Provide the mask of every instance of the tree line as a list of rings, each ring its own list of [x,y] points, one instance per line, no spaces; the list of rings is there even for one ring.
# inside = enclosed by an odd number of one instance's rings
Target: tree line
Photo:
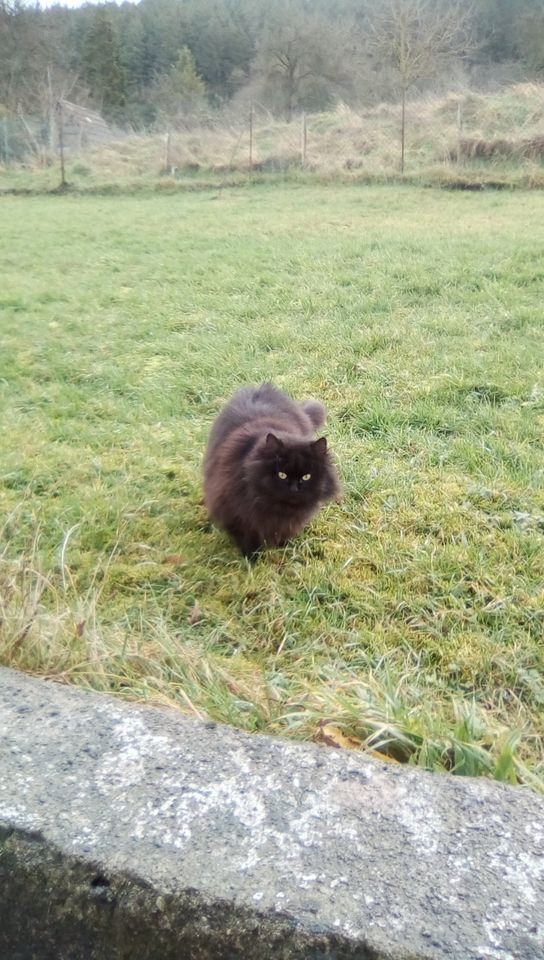
[[[18,113],[44,117],[59,99],[70,99],[98,109],[110,121],[138,129],[198,116],[202,118],[220,108],[245,109],[250,102],[290,121],[296,111],[323,111],[341,100],[355,107],[395,98],[404,101],[410,89],[451,84],[452,68],[462,80],[478,85],[496,77],[522,78],[539,76],[544,69],[544,0],[283,0],[142,0],[137,4],[88,4],[79,8],[27,6],[20,0],[0,0],[0,117]]]

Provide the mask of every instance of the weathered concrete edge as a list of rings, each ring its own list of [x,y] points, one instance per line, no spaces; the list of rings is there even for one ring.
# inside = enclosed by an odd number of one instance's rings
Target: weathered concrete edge
[[[543,960],[544,955],[544,804],[537,797],[487,782],[435,777],[411,770],[392,769],[354,755],[255,736],[35,680],[10,671],[0,671],[0,960],[110,960],[129,956],[135,960],[205,960],[323,958],[366,960],[425,960],[431,958]],[[290,909],[277,908],[283,883],[293,885]],[[139,783],[141,752],[148,778]],[[149,809],[155,793],[161,793],[161,803]],[[455,893],[460,881],[467,886],[461,897]],[[184,830],[189,815],[194,836]],[[217,856],[210,872],[204,861]]]
[[[197,890],[189,888],[168,894],[156,888],[136,872],[129,874],[111,869],[111,865],[71,856],[38,834],[6,830],[0,827],[0,872],[2,899],[0,910],[0,960],[69,960],[73,957],[106,960],[129,957],[141,960],[228,960],[247,958],[338,960],[381,960],[382,954],[321,927],[319,923],[298,925],[291,917],[278,913],[272,917],[237,905],[231,900],[207,900]],[[398,960],[422,960],[404,950]]]

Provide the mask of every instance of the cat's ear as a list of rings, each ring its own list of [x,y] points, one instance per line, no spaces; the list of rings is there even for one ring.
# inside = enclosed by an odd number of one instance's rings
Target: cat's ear
[[[326,437],[322,437],[312,443],[312,449],[314,453],[318,456],[323,457],[327,450],[327,441]]]
[[[284,447],[283,443],[276,435],[272,433],[268,433],[266,439],[266,448],[267,452],[274,453],[278,453]]]

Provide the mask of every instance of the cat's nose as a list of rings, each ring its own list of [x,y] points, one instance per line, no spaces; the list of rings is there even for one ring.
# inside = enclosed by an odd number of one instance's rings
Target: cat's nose
[[[294,482],[289,485],[289,489],[293,492],[298,492],[299,488],[299,484],[298,482]]]

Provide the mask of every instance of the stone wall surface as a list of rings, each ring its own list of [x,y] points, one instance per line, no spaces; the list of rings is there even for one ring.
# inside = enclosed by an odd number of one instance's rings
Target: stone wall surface
[[[354,753],[259,736],[31,678],[0,669],[0,960],[318,960],[544,960],[544,800],[526,791],[479,780],[440,776],[379,763]]]

